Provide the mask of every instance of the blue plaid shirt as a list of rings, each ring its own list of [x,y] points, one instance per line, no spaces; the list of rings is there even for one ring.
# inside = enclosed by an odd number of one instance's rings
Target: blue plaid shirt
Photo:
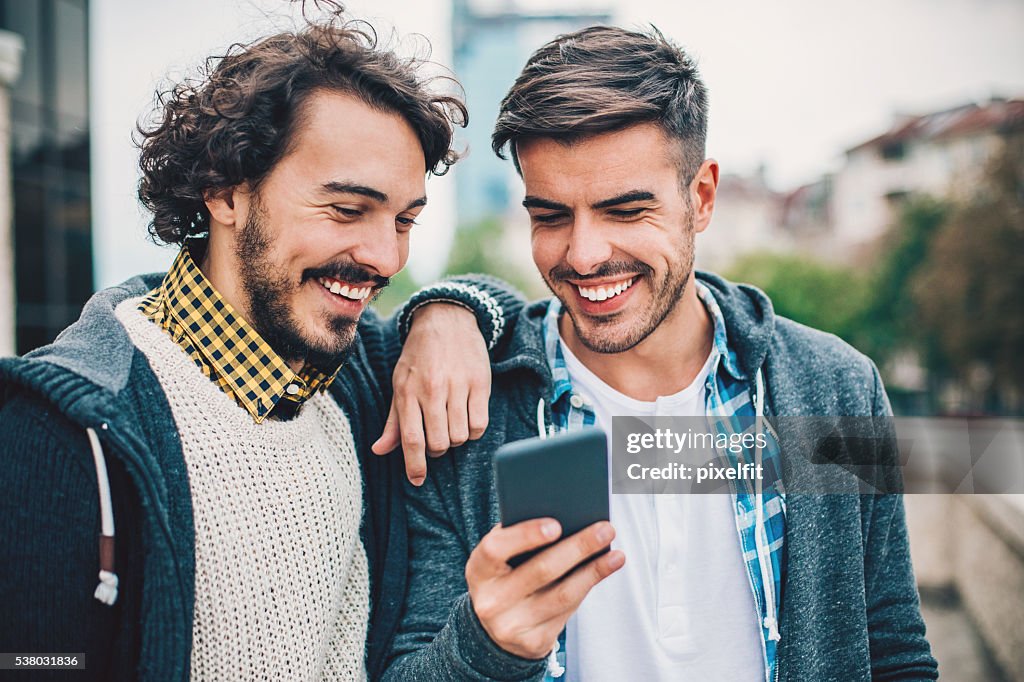
[[[734,433],[744,430],[751,431],[755,411],[750,388],[751,379],[740,372],[735,352],[729,347],[724,317],[709,288],[696,281],[697,294],[713,321],[714,333],[712,365],[706,383],[706,414],[721,432]],[[775,673],[777,642],[771,638],[766,622],[767,613],[766,587],[756,545],[756,497],[749,481],[734,481],[732,492],[739,540],[747,570],[754,605],[761,623],[766,680],[772,680]],[[782,488],[779,449],[776,439],[768,427],[768,446],[762,452],[763,480],[776,482],[763,488],[762,499],[764,526],[769,556],[766,566],[778,618],[781,610],[781,585],[785,569],[782,558],[785,529],[785,494]],[[543,332],[547,358],[552,371],[553,389],[551,402],[554,431],[575,430],[595,423],[595,413],[584,402],[572,399],[574,391],[559,341],[558,321],[562,311],[560,303],[553,298],[543,323]],[[754,452],[750,449],[739,456],[725,449],[722,454],[731,463],[754,463]],[[564,629],[557,650],[557,659],[563,668],[566,663]],[[555,678],[550,672],[545,679],[554,682]]]

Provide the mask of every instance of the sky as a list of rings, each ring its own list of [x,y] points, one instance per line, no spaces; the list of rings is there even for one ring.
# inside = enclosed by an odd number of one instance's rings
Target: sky
[[[816,179],[841,164],[843,150],[886,130],[897,113],[923,113],[997,95],[1024,97],[1024,3],[1020,0],[783,0],[771,4],[756,0],[703,3],[659,0],[586,1],[559,6],[609,10],[617,24],[634,27],[653,23],[697,59],[710,93],[708,155],[719,160],[723,172],[750,173],[763,164],[770,184],[781,191]],[[285,0],[91,0],[90,66],[95,270],[97,288],[114,284],[140,272],[165,269],[174,252],[146,241],[146,217],[135,198],[137,153],[130,140],[137,118],[149,110],[156,84],[190,73],[206,57],[239,40],[246,41],[290,24]],[[350,12],[400,36],[420,32],[432,42],[434,59],[450,64],[449,0],[360,0],[346,3]],[[443,267],[457,216],[452,174],[427,181],[430,202],[412,236],[410,266],[417,280],[433,278]],[[520,0],[518,6],[542,11],[553,6],[552,0]],[[506,7],[509,0],[476,0],[475,7]]]

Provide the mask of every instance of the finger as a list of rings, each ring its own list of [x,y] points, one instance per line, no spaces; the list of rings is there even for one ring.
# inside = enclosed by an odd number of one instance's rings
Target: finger
[[[547,587],[559,580],[582,562],[610,545],[615,534],[614,529],[608,521],[602,521],[592,525],[544,550],[516,569],[511,579],[515,586],[510,588],[522,593],[529,594]]]
[[[447,406],[448,434],[451,447],[455,447],[463,444],[467,441],[469,434],[468,397],[467,392],[454,389],[448,401]]]
[[[400,443],[399,421],[397,412],[395,399],[393,397],[384,429],[380,437],[372,446],[372,451],[378,455],[384,455],[394,450]]]
[[[421,398],[420,407],[425,430],[425,438],[427,452],[433,457],[439,456],[446,452],[450,447],[448,418],[447,395],[439,397],[429,397]]]
[[[549,518],[542,518],[525,521],[508,527],[496,526],[483,537],[471,554],[466,569],[467,581],[471,583],[486,580],[509,573],[512,569],[508,564],[509,559],[520,554],[543,546],[557,540],[561,533],[561,528],[556,520]]]
[[[489,419],[490,376],[489,376],[484,384],[471,387],[468,399],[468,438],[472,440],[480,439],[486,430]]]
[[[593,588],[599,583],[623,567],[625,560],[624,552],[613,550],[606,554],[594,559],[579,567],[559,582],[533,594],[523,604],[542,625],[538,625],[539,630],[551,626],[557,634]]]
[[[416,486],[421,485],[426,476],[425,445],[422,418],[418,402],[414,400],[407,400],[396,394],[396,410],[399,417],[399,426],[407,476],[410,482]]]

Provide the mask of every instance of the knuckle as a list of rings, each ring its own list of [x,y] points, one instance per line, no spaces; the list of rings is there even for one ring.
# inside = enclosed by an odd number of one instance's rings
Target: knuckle
[[[536,567],[536,574],[545,585],[560,577],[560,573],[555,562],[547,557],[538,557]]]
[[[427,448],[432,453],[442,453],[448,450],[450,446],[449,440],[436,437],[428,437],[427,442]]]
[[[577,543],[578,549],[587,556],[589,556],[603,547],[608,543],[601,542],[595,529],[589,529],[588,531],[577,535],[578,540]]]
[[[490,621],[498,614],[497,601],[489,595],[477,594],[473,600],[474,609],[479,619],[483,621]]]
[[[419,434],[403,432],[402,437],[402,443],[405,448],[422,449],[423,445],[423,438]]]
[[[555,589],[553,593],[553,599],[557,607],[561,610],[569,610],[575,606],[576,599],[574,591],[567,584],[562,584]]]
[[[485,537],[478,545],[472,554],[475,554],[485,561],[490,562],[495,562],[499,560],[493,540]]]
[[[440,395],[442,392],[446,392],[446,383],[436,375],[432,375],[425,378],[423,382],[423,387],[428,396]]]

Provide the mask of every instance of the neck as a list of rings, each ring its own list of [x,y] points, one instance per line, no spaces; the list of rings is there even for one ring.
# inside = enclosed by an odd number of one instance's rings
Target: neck
[[[661,396],[671,395],[690,385],[703,367],[711,350],[713,339],[713,325],[709,314],[697,296],[692,273],[682,297],[676,306],[655,330],[635,347],[621,353],[601,353],[590,350],[579,339],[568,315],[563,315],[560,324],[561,335],[571,351],[585,366],[603,381],[617,391],[637,400],[652,401]]]
[[[217,292],[249,325],[253,327],[253,320],[248,304],[248,297],[244,295],[244,288],[238,276],[235,253],[232,245],[225,243],[224,239],[215,238],[215,234],[212,229],[205,251],[196,263]],[[304,365],[304,359],[282,358],[293,372],[299,373]]]

